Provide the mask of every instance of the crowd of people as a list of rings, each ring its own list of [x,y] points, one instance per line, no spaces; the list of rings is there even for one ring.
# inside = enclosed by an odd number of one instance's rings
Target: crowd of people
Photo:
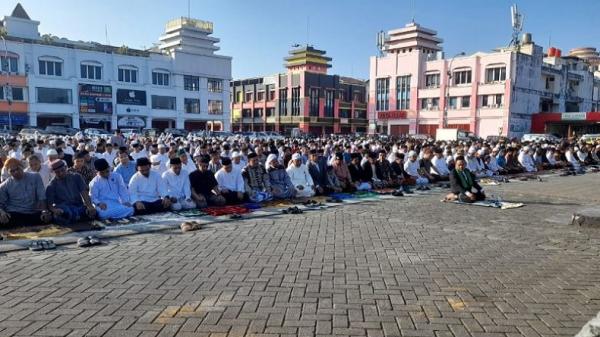
[[[452,142],[386,137],[329,137],[306,139],[267,140],[232,137],[226,139],[191,136],[180,137],[164,134],[154,137],[134,136],[127,139],[118,129],[111,137],[57,136],[16,137],[3,140],[5,144],[0,154],[0,226],[16,226],[52,223],[67,225],[91,219],[112,220],[153,213],[281,199],[307,198],[334,193],[390,189],[398,196],[418,190],[428,190],[433,183],[451,189],[445,199],[472,202],[485,199],[485,193],[477,180],[521,173],[533,174],[541,170],[565,168],[565,174],[579,174],[584,166],[600,164],[600,143],[585,143],[576,139],[563,140],[559,143],[541,142],[522,143],[516,140],[483,141],[479,140]]]

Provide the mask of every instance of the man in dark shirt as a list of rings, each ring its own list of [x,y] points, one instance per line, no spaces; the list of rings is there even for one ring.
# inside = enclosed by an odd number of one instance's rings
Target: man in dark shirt
[[[209,168],[210,157],[206,156],[199,156],[197,159],[198,169],[189,175],[192,197],[199,208],[203,208],[209,205],[215,205],[220,206],[224,205],[226,201],[219,191],[218,184],[214,176],[214,174]]]
[[[96,210],[92,203],[88,193],[88,189],[83,179],[79,174],[73,173],[68,173],[65,161],[58,159],[51,162],[51,167],[56,177],[50,183],[46,191],[46,197],[49,209],[53,213],[55,221],[59,224],[65,225],[74,223],[85,217],[92,219],[96,216]]]

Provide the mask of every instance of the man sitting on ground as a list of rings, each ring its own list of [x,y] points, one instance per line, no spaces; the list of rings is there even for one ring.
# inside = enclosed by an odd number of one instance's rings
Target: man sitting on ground
[[[449,175],[450,171],[447,164],[446,159],[443,154],[443,150],[440,148],[436,148],[434,151],[434,156],[431,160],[431,164],[432,164],[430,173],[434,176],[436,181],[449,181]]]
[[[485,195],[482,187],[477,183],[475,175],[466,168],[466,162],[464,157],[460,156],[455,159],[455,169],[450,174],[451,193],[446,196],[446,201],[459,201],[468,203],[472,203],[476,201],[481,201],[485,200]]]
[[[318,154],[317,150],[312,149],[314,150],[310,150],[309,161],[307,165],[310,174],[312,178],[315,185],[316,194],[322,195],[328,192],[327,166],[326,159]]]
[[[278,161],[277,155],[271,153],[267,158],[265,166],[269,176],[269,180],[273,196],[273,198],[280,199],[290,199],[296,197],[296,190],[288,174],[285,169]]]
[[[147,157],[141,157],[136,161],[137,173],[133,175],[129,184],[130,199],[134,204],[137,214],[148,214],[166,211],[170,209],[171,203],[170,195],[168,195],[166,186],[162,178],[154,171],[150,169],[151,163]]]
[[[81,176],[76,173],[68,173],[65,161],[57,159],[50,164],[55,176],[50,183],[46,191],[46,199],[50,210],[54,215],[54,220],[59,224],[66,225],[75,223],[84,218],[93,219],[96,215],[96,210],[92,203],[88,193],[88,187]]]
[[[292,161],[290,165],[286,171],[289,176],[292,183],[295,188],[296,196],[301,198],[304,197],[308,198],[315,195],[315,188],[314,183],[307,166],[303,162],[303,156],[299,153],[294,153],[292,157]]]
[[[181,159],[176,157],[171,159],[170,160],[170,168],[162,174],[162,178],[166,184],[167,192],[171,199],[171,208],[173,211],[188,210],[196,207],[196,203],[192,199],[189,175],[183,171]]]
[[[29,173],[23,172],[23,166],[20,160],[13,158],[9,158],[4,165],[9,174],[9,178],[0,184],[0,226],[6,226],[29,225],[35,225],[49,222],[53,216],[46,210],[46,195],[41,177],[35,173]]]
[[[205,156],[197,157],[198,169],[189,174],[189,178],[191,189],[191,195],[198,208],[204,208],[208,206],[223,206],[226,202],[225,198],[221,195],[218,184],[214,174],[209,168],[209,158]]]
[[[244,181],[240,170],[235,169],[231,160],[225,157],[222,162],[223,166],[215,175],[221,193],[226,200],[226,204],[238,204],[244,200]],[[204,161],[199,162],[198,166],[203,165],[208,169],[208,158],[204,158]]]
[[[260,165],[256,153],[250,153],[248,156],[248,163],[242,172],[242,175],[244,179],[245,186],[244,188],[249,198],[253,202],[260,202],[270,200],[273,198],[269,175],[264,166]]]
[[[361,155],[358,153],[353,153],[351,156],[351,161],[348,166],[348,170],[350,173],[351,179],[355,186],[357,190],[361,191],[366,190],[371,190],[372,186],[369,180],[366,176],[365,172],[360,163],[362,159]]]
[[[96,205],[96,210],[100,219],[120,219],[133,216],[134,210],[130,202],[129,193],[127,188],[121,176],[118,174],[110,172],[110,167],[108,161],[103,158],[95,161],[94,164],[97,174],[92,180],[89,185],[91,201]]]

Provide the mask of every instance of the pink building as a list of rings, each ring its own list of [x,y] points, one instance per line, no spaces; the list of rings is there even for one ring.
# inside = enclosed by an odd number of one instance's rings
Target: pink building
[[[479,52],[470,56],[458,55],[451,58],[443,58],[442,40],[436,36],[436,31],[422,27],[415,23],[411,23],[402,28],[389,31],[384,42],[381,56],[370,57],[370,75],[368,108],[370,124],[369,131],[394,135],[417,134],[435,135],[436,129],[441,127],[456,128],[471,131],[482,137],[490,135],[519,136],[530,129],[531,115],[539,111],[539,103],[543,54],[542,48],[527,39],[517,48],[495,50],[489,53]]]

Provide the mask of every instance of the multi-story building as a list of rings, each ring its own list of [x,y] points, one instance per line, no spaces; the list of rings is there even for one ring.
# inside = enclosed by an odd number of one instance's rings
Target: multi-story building
[[[290,51],[290,56],[285,58],[287,71],[276,75],[236,80],[231,83],[232,129],[236,131],[271,131],[288,132],[294,128],[316,135],[338,133],[367,132],[366,82],[348,77],[327,74],[327,69],[331,67],[331,58],[325,56],[325,51],[306,46]]]
[[[369,104],[370,132],[381,132],[395,135],[410,134],[434,134],[439,127],[458,128],[473,132],[483,137],[490,135],[518,136],[530,131],[532,115],[547,109],[558,112],[591,111],[599,106],[597,96],[592,95],[598,80],[585,62],[575,58],[545,57],[543,49],[532,41],[530,34],[525,34],[521,44],[508,48],[501,48],[488,53],[480,52],[467,56],[462,53],[451,58],[444,58],[442,42],[435,31],[411,22],[403,28],[389,31],[383,45],[382,55],[370,58]],[[553,63],[579,64],[558,68]],[[554,77],[559,85],[551,85],[550,77]]]
[[[38,29],[39,21],[31,20],[19,3],[10,16],[4,16],[1,27],[6,44],[0,46],[3,76],[7,76],[12,92],[12,104],[8,106],[5,93],[0,98],[0,124],[8,125],[8,111],[12,116],[12,124],[17,127],[30,126],[64,125],[77,128],[92,127],[111,129],[130,127],[137,128],[184,128],[189,130],[206,129],[218,130],[229,129],[230,114],[229,105],[229,82],[231,78],[231,57],[216,55],[219,39],[212,37],[213,23],[189,18],[178,18],[167,23],[165,32],[154,47],[146,50],[135,50],[125,46],[117,47],[91,42],[74,41],[47,35],[40,35]]]

